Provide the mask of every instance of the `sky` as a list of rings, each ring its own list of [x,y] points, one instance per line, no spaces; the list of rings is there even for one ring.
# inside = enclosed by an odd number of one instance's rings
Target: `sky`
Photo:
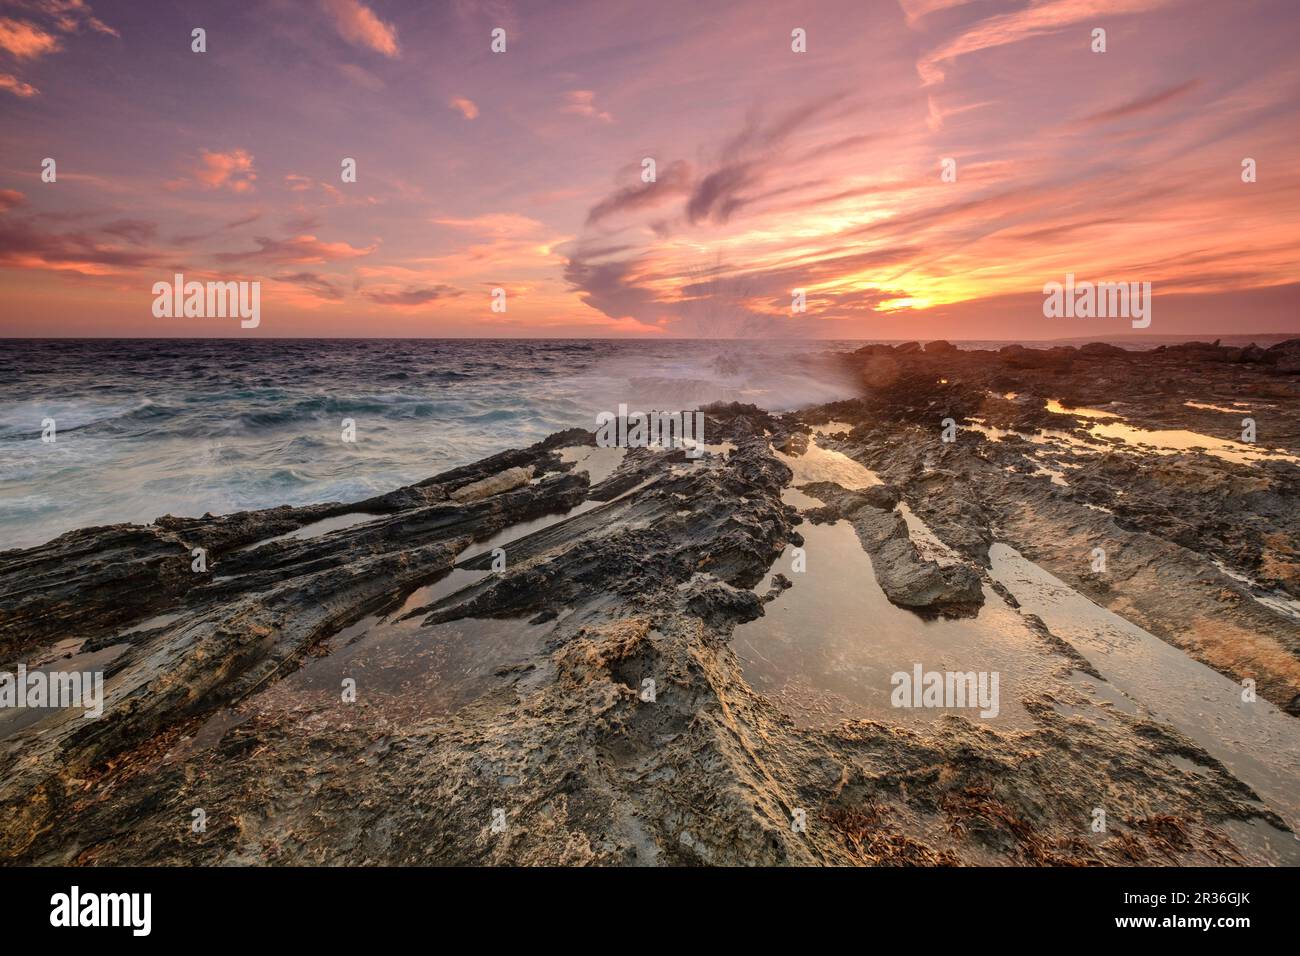
[[[0,0],[0,336],[744,337],[1016,339],[1300,330],[1300,57],[1300,6],[1293,0],[860,0],[845,2],[545,0],[243,0],[239,3],[123,0]],[[1043,284],[1077,279],[1152,283],[1151,326],[1139,332],[1124,318],[1045,318]],[[153,285],[179,273],[187,280],[260,282],[261,324],[243,330],[236,318],[155,317]],[[194,28],[206,31],[206,53],[192,51]],[[343,159],[356,160],[356,182],[343,182]],[[44,159],[55,159],[55,182],[42,181]],[[1256,182],[1243,182],[1244,159],[1254,159]],[[504,289],[505,312],[493,311],[493,289]],[[491,50],[495,29],[504,30],[505,52]]]

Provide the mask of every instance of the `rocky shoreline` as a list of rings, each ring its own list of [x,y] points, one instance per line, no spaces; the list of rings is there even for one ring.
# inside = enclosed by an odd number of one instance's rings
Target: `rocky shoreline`
[[[943,343],[869,346],[845,357],[863,397],[779,416],[744,404],[706,407],[708,452],[696,461],[677,451],[596,449],[592,432],[568,431],[365,501],[83,529],[34,548],[0,553],[0,655],[7,670],[20,661],[104,667],[105,714],[92,722],[71,711],[0,731],[0,859],[27,864],[1219,864],[1300,862],[1293,808],[1271,794],[1274,783],[1300,784],[1275,728],[1300,708],[1300,466],[1300,339],[1263,350],[1193,344],[1134,353],[1110,346],[961,352]],[[919,724],[860,716],[814,727],[750,684],[733,635],[842,569],[821,567],[810,544],[807,573],[784,563],[819,527],[850,525],[870,565],[887,605],[921,628],[1000,621],[996,639],[1008,648],[1006,722],[945,713]],[[1133,625],[1211,681],[1253,682],[1268,719],[1239,744],[1252,758],[1230,768],[1153,679],[1147,701],[1142,676],[1030,607],[999,546]],[[817,454],[873,476],[855,487],[831,468],[812,469]],[[1191,431],[1208,437],[1205,450],[1159,447]],[[860,620],[860,653],[870,660],[875,620]],[[1116,423],[1148,437],[1150,449],[1116,437]],[[1245,416],[1258,427],[1257,445],[1240,450]]]

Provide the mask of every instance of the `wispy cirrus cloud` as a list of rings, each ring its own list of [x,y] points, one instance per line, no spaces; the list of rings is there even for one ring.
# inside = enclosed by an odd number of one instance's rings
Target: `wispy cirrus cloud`
[[[480,236],[497,237],[522,237],[534,234],[544,227],[542,223],[530,217],[514,213],[487,213],[479,216],[465,218],[447,217],[437,217],[432,220],[434,223],[468,231]]]
[[[684,161],[678,160],[669,163],[664,169],[662,175],[656,175],[656,182],[641,182],[621,188],[592,206],[588,213],[586,222],[590,226],[618,213],[648,208],[667,201],[676,195],[686,194],[691,188],[691,167]]]
[[[300,288],[316,298],[327,301],[339,301],[343,299],[345,294],[343,289],[320,274],[305,271],[274,277],[274,281],[288,284]]]
[[[940,11],[962,6],[974,0],[898,0],[901,9],[909,26],[913,26],[930,14]]]
[[[1140,115],[1176,99],[1196,88],[1199,84],[1199,80],[1194,79],[1182,83],[1166,87],[1151,93],[1132,99],[1113,108],[1096,112],[1084,117],[1080,122],[1084,124],[1092,124],[1127,118],[1136,115]]]
[[[578,115],[608,123],[613,121],[612,115],[608,112],[597,108],[595,104],[595,92],[591,90],[572,90],[565,94],[565,102],[561,109],[562,113]]]
[[[303,193],[317,191],[324,194],[333,204],[341,204],[345,202],[345,197],[341,190],[330,183],[319,181],[309,176],[296,173],[288,173],[283,177],[282,184],[287,190],[297,193]]]
[[[173,237],[171,241],[179,245],[187,245],[197,241],[213,238],[229,230],[237,229],[242,226],[251,224],[261,219],[263,214],[259,211],[255,211],[220,225],[213,229],[203,232],[179,234]],[[309,231],[305,229],[294,230],[300,232]]]
[[[254,250],[218,253],[214,258],[220,262],[259,262],[297,264],[311,264],[359,258],[369,255],[378,248],[378,242],[365,247],[355,247],[345,242],[324,242],[309,233],[284,239],[275,239],[267,237],[255,237],[254,241],[258,248]]]
[[[921,57],[917,63],[917,72],[926,86],[941,83],[944,79],[943,65],[969,54],[1022,41],[1033,37],[1055,32],[1083,23],[1101,25],[1098,18],[1143,13],[1177,2],[1177,0],[1045,0],[1029,3],[1022,9],[984,19]]]
[[[652,32],[635,6],[572,0],[553,12],[503,0],[452,0],[425,22],[397,1],[265,3],[266,18],[229,18],[222,47],[249,54],[241,70],[203,70],[190,87],[212,129],[248,129],[251,139],[195,140],[191,98],[160,97],[144,112],[138,86],[105,84],[106,70],[165,90],[175,59],[140,60],[133,51],[157,44],[204,66],[146,5],[91,0],[132,45],[111,43],[74,0],[0,0],[0,16],[33,24],[60,48],[24,59],[0,50],[0,96],[44,96],[7,102],[0,152],[16,160],[0,173],[0,220],[6,228],[0,279],[1,320],[31,333],[86,328],[84,284],[102,294],[104,334],[132,332],[133,288],[154,270],[262,277],[289,334],[752,335],[1052,337],[1038,310],[1009,311],[1005,304],[1063,272],[1149,279],[1191,295],[1228,296],[1293,279],[1300,190],[1292,163],[1297,73],[1289,39],[1293,0],[1255,0],[1238,10],[1212,0],[899,0],[898,4],[824,0],[804,10],[813,52],[789,54],[790,7],[776,0],[704,8],[695,0],[662,0],[664,17],[681,28]],[[509,56],[487,53],[488,30],[509,29]],[[1107,27],[1111,51],[1102,57],[1088,50],[1091,27]],[[39,182],[39,156],[59,157],[58,185]],[[509,288],[509,313],[491,314],[486,289]],[[359,157],[360,181],[340,182],[341,157]],[[1259,159],[1259,182],[1240,181],[1241,156]],[[806,290],[808,314],[791,314],[791,289]],[[955,157],[957,180],[940,182],[940,157]],[[927,59],[946,81],[924,84],[917,67]],[[644,156],[657,160],[657,183],[640,180]],[[444,64],[447,86],[420,65]],[[1206,49],[1215,50],[1213,71],[1197,67]],[[179,178],[160,191],[159,165]],[[870,57],[852,38],[871,36]],[[1275,311],[1267,323],[1295,325]],[[141,168],[144,144],[157,155]]]
[[[780,114],[768,123],[756,112],[750,115],[742,129],[726,141],[713,168],[695,183],[685,209],[686,219],[692,224],[708,222],[724,224],[741,209],[774,193],[763,185],[790,168],[780,160],[790,139],[801,130],[819,121],[831,107],[843,100],[843,94],[837,92],[801,104]],[[799,186],[788,182],[779,187],[779,191],[788,191]]]
[[[150,220],[123,218],[111,222],[101,227],[101,231],[106,234],[123,240],[135,245],[140,245],[153,240],[158,234],[158,224]]]

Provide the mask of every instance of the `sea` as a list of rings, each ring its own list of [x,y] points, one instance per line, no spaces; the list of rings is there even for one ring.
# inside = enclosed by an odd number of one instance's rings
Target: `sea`
[[[0,340],[0,550],[35,546],[73,529],[124,522],[147,523],[162,515],[193,516],[366,498],[571,427],[595,428],[597,414],[627,404],[630,410],[690,411],[713,401],[746,401],[777,412],[854,395],[856,385],[835,355],[862,346],[862,341],[620,340],[94,339],[23,340]],[[355,441],[343,441],[347,420],[352,423]]]

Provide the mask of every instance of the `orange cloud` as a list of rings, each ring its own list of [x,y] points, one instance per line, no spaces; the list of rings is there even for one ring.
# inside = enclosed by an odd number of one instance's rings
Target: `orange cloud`
[[[85,0],[26,0],[25,4],[18,0],[10,0],[28,9],[53,18],[56,28],[65,33],[76,33],[85,27],[100,33],[116,37],[121,36],[118,31],[97,18]]]
[[[471,231],[477,234],[500,237],[520,237],[534,234],[544,227],[542,223],[529,217],[512,213],[491,213],[471,218],[434,218],[433,223]]]
[[[466,119],[473,120],[479,116],[479,109],[475,103],[467,98],[463,97],[455,97],[447,104],[452,108],[458,110]]]
[[[23,98],[31,97],[39,94],[39,90],[35,87],[20,80],[12,74],[0,73],[0,88]]]
[[[8,18],[0,18],[0,48],[18,59],[32,59],[61,50],[61,43],[58,37],[27,21],[19,21]]]
[[[0,222],[0,266],[12,268],[78,272],[84,275],[101,276],[120,274],[156,264],[160,256],[150,249],[123,248],[119,242],[124,221],[113,224],[114,231],[86,226],[69,233],[48,232],[35,216],[17,217],[6,215]],[[6,212],[23,203],[23,194],[5,189],[0,195],[0,204]],[[137,236],[144,221],[134,221]]]
[[[1141,13],[1167,5],[1174,0],[1046,0],[1021,10],[988,18],[977,23],[972,28],[922,57],[917,64],[918,73],[926,86],[942,82],[945,75],[940,64],[970,53],[1014,43],[1081,23],[1096,21],[1098,17]]]
[[[328,183],[318,181],[308,176],[295,173],[285,174],[283,181],[285,187],[292,192],[305,192],[318,189],[325,193],[334,204],[342,204],[345,200],[343,193],[336,187]]]
[[[63,50],[61,39],[45,28],[33,22],[0,16],[0,49],[19,61],[36,59]],[[8,5],[21,7],[40,15],[52,18],[56,29],[64,33],[75,34],[84,27],[113,36],[118,36],[117,31],[100,21],[82,0],[9,0]],[[22,98],[28,98],[39,94],[39,89],[9,73],[0,73],[0,88]]]
[[[197,163],[190,172],[193,181],[205,189],[212,190],[224,188],[236,193],[244,193],[252,190],[257,177],[253,167],[254,157],[246,150],[238,148],[225,153],[211,151],[203,149]],[[179,188],[188,184],[184,179],[167,183],[172,188]]]
[[[343,38],[357,46],[369,49],[390,58],[397,58],[399,54],[396,27],[382,20],[359,0],[322,0],[322,6],[333,19],[338,32]]]

